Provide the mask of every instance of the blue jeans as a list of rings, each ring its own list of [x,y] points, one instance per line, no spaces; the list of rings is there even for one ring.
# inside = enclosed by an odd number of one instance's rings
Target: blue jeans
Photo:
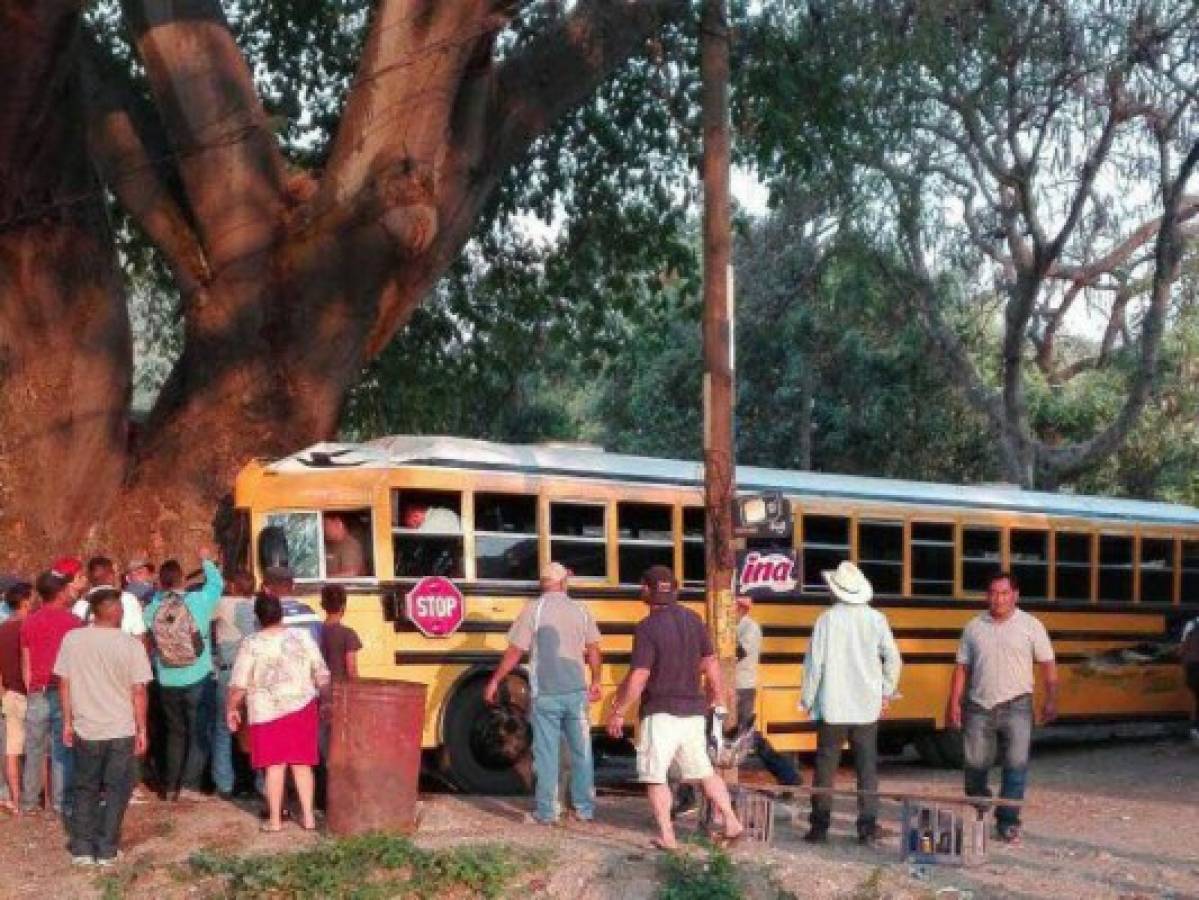
[[[573,807],[580,818],[591,819],[594,815],[595,799],[590,727],[586,691],[538,696],[534,701],[532,721],[535,782],[535,817],[544,823],[557,820],[559,812],[558,791],[559,750],[562,739],[566,740],[571,760],[570,794]]]
[[[218,670],[216,693],[214,701],[214,714],[211,733],[211,775],[217,791],[226,794],[232,793],[235,786],[235,774],[233,758],[233,734],[228,729],[226,719],[226,701],[231,673],[229,669]]]
[[[74,856],[90,856],[100,859],[116,859],[118,850],[121,826],[135,779],[134,739],[130,737],[97,741],[89,741],[75,736],[74,808],[68,821],[69,851]]]
[[[1001,768],[1000,798],[1023,801],[1026,787],[1033,721],[1033,699],[1031,695],[1023,695],[989,709],[967,702],[964,713],[965,792],[968,796],[991,797],[988,781],[990,768],[995,764],[997,751]],[[1019,826],[1020,820],[1019,807],[998,807],[996,820],[998,827]]]
[[[73,764],[73,753],[63,742],[63,718],[60,698],[57,689],[29,694],[27,703],[25,757],[22,790],[22,803],[26,811],[32,811],[38,802],[43,788],[43,762],[48,751],[51,759],[51,804],[55,812],[62,813],[69,808],[70,789]]]

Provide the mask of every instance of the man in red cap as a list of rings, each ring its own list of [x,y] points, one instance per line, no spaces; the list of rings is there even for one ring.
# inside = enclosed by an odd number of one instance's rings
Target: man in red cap
[[[72,556],[65,556],[57,558],[51,567],[51,573],[64,582],[71,602],[67,609],[73,609],[74,604],[84,595],[88,587],[87,578],[83,563],[79,558]]]
[[[27,690],[25,749],[26,753],[22,798],[26,813],[34,811],[43,787],[43,761],[48,748],[51,756],[51,802],[56,813],[67,814],[68,809],[72,756],[63,739],[63,713],[53,669],[63,638],[71,631],[84,624],[70,612],[71,596],[67,581],[54,571],[46,571],[38,577],[35,588],[43,604],[23,621],[19,638],[23,675]]]

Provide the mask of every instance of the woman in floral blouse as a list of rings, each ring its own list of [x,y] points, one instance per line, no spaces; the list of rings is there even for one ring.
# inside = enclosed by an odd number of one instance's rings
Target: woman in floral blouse
[[[252,766],[264,770],[269,819],[262,830],[276,833],[282,829],[281,819],[286,770],[290,766],[302,809],[302,828],[315,830],[313,768],[318,762],[319,694],[329,683],[329,673],[316,643],[307,631],[283,626],[280,599],[261,593],[256,596],[254,610],[262,630],[243,639],[231,672],[227,709],[228,727],[234,732],[241,726],[241,701],[247,701]]]

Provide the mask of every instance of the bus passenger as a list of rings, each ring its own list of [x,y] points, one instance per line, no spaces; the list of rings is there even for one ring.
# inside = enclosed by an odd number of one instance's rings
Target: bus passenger
[[[989,771],[995,760],[997,741],[1003,752],[1000,797],[1021,802],[1025,793],[1033,723],[1034,663],[1040,665],[1046,683],[1040,721],[1047,723],[1056,718],[1058,683],[1054,652],[1044,625],[1035,617],[1017,608],[1019,589],[1015,576],[1001,571],[992,577],[987,588],[988,610],[967,623],[957,654],[946,718],[952,728],[964,728],[965,772],[965,791],[968,796],[991,797],[988,785]],[[995,814],[999,839],[1012,844],[1020,843],[1019,807],[1001,806]]]
[[[611,737],[622,738],[625,711],[640,700],[641,721],[637,759],[639,781],[647,785],[647,795],[660,833],[653,843],[658,849],[673,850],[678,848],[671,818],[671,792],[667,782],[668,769],[677,760],[683,781],[700,781],[705,794],[721,813],[726,843],[740,838],[744,830],[731,805],[727,787],[715,772],[708,756],[704,717],[710,702],[717,702],[724,694],[719,665],[707,629],[698,615],[677,603],[678,585],[669,567],[658,565],[647,570],[642,581],[642,595],[650,605],[650,613],[636,626],[630,670],[617,693],[607,725]],[[707,698],[700,680],[706,678]]]
[[[873,586],[855,564],[843,560],[836,570],[821,573],[836,603],[816,620],[804,662],[801,705],[818,725],[815,788],[832,788],[845,740],[851,741],[859,792],[856,828],[860,844],[873,845],[880,838],[877,823],[878,801],[877,747],[878,721],[897,690],[903,661],[885,615],[869,606]],[[831,820],[831,796],[817,793],[813,796],[809,831],[803,839],[810,843],[826,842]]]
[[[328,577],[361,577],[370,575],[361,541],[351,533],[344,515],[337,513],[326,513],[323,518],[326,561],[326,570]]]
[[[568,571],[560,563],[550,562],[541,573],[541,596],[526,605],[508,632],[509,646],[484,691],[487,704],[496,704],[499,686],[527,652],[530,656],[530,685],[534,703],[532,716],[534,768],[536,777],[534,822],[553,825],[559,815],[558,791],[559,749],[564,738],[570,752],[570,791],[572,808],[578,820],[593,821],[595,810],[595,796],[589,713],[589,704],[600,700],[601,659],[599,650],[600,634],[590,611],[567,596]],[[590,688],[585,679],[585,668],[590,669]]]

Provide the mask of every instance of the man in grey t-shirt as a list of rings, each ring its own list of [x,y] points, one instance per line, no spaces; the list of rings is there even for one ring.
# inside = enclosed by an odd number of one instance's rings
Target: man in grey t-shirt
[[[1038,619],[1017,608],[1019,589],[1015,578],[1004,571],[993,576],[988,587],[988,611],[972,620],[965,628],[957,654],[946,718],[951,728],[964,728],[965,788],[967,796],[991,796],[987,779],[995,758],[997,740],[1003,751],[1000,797],[1018,801],[1024,798],[1033,723],[1034,664],[1041,666],[1045,687],[1041,716],[1043,724],[1056,718],[1058,682],[1054,654],[1047,631]],[[1010,843],[1019,843],[1020,830],[1019,808],[1001,806],[995,815],[1000,838]]]
[[[147,685],[153,678],[143,642],[121,631],[122,611],[121,591],[113,588],[101,588],[91,593],[92,626],[73,630],[63,638],[53,670],[58,679],[63,715],[63,741],[74,752],[73,807],[68,823],[69,848],[76,865],[112,865],[117,857],[121,824],[133,785],[135,757],[145,753],[147,742],[146,721]]]
[[[588,609],[566,595],[568,572],[561,564],[550,562],[543,571],[541,580],[542,594],[525,606],[508,633],[509,646],[485,690],[485,701],[493,705],[497,700],[499,687],[527,652],[530,656],[529,675],[533,703],[532,718],[536,808],[533,819],[542,824],[552,824],[558,817],[558,761],[560,745],[564,737],[570,752],[570,790],[572,807],[579,818],[588,822],[594,815],[594,783],[589,714],[589,704],[600,699],[601,658],[599,649],[600,633]],[[584,661],[591,672],[590,687],[586,683]]]

